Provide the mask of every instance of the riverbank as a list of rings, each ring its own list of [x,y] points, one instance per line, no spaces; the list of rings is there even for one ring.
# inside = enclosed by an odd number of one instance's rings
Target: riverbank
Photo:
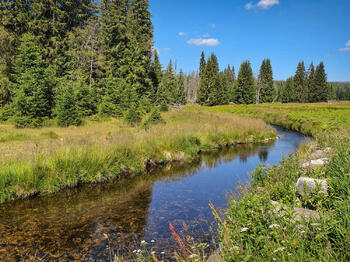
[[[117,119],[101,122],[88,121],[86,125],[81,127],[61,128],[25,129],[19,130],[7,125],[1,125],[1,135],[6,138],[0,145],[0,163],[2,167],[0,171],[0,203],[4,202],[57,192],[65,188],[74,187],[82,183],[98,183],[144,173],[154,167],[173,161],[189,162],[198,157],[198,153],[202,151],[210,151],[236,144],[253,143],[268,141],[276,138],[276,133],[261,120],[235,116],[229,113],[204,112],[185,109],[162,114],[166,124],[158,124],[145,129],[141,127],[131,127]]]
[[[316,140],[301,147],[297,154],[285,157],[281,163],[268,169],[258,166],[252,176],[253,180],[250,186],[250,194],[245,196],[239,201],[233,201],[223,218],[218,217],[221,247],[220,252],[222,258],[227,261],[349,261],[350,257],[350,132],[350,107],[348,102],[334,105],[323,104],[315,105],[265,105],[243,106],[226,106],[201,109],[218,112],[233,112],[240,115],[251,116],[263,119],[269,123],[277,124],[289,129],[296,130],[307,135],[313,135]],[[296,191],[296,183],[300,177],[306,177],[314,179],[325,179],[327,184],[327,194],[322,194],[319,190],[319,185],[309,193]],[[310,168],[305,165],[313,156],[327,152],[328,164]],[[295,211],[300,208],[318,215],[308,216],[301,216]],[[276,202],[279,207],[276,211]]]

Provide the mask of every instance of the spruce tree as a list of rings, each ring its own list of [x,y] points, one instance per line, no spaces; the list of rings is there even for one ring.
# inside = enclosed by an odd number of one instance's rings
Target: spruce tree
[[[327,83],[327,76],[325,72],[325,69],[324,64],[322,61],[316,68],[314,77],[316,94],[315,94],[317,98],[317,102],[326,102],[328,101],[329,87]]]
[[[309,68],[308,71],[308,77],[307,81],[308,85],[308,102],[311,103],[317,102],[317,95],[315,83],[315,69],[313,63],[311,63]]]
[[[187,95],[185,91],[185,76],[182,70],[181,69],[179,75],[177,78],[177,88],[176,103],[178,104],[185,105],[187,101]]]
[[[158,104],[160,104],[164,102],[168,104],[172,104],[176,103],[178,99],[177,94],[178,96],[178,82],[176,78],[174,70],[172,61],[170,60],[168,65],[165,71],[164,71],[158,92],[157,98],[158,100]]]
[[[57,93],[56,114],[57,120],[57,124],[62,127],[67,127],[71,125],[80,125],[82,122],[79,116],[78,107],[77,109],[76,100],[76,96],[75,98],[73,83],[69,81],[65,81],[62,87],[60,87]]]
[[[73,81],[73,85],[76,101],[76,106],[80,117],[90,116],[96,114],[97,110],[97,105],[96,107],[97,102],[96,99],[97,97],[96,90],[88,85],[86,77],[81,73],[78,73],[74,82]]]
[[[273,74],[270,59],[264,59],[262,63],[259,74],[258,78],[257,97],[257,102],[260,103],[269,103],[273,102],[274,98],[275,88],[274,90]]]
[[[237,87],[235,91],[235,103],[240,104],[251,104],[255,103],[256,98],[255,91],[255,83],[252,69],[249,61],[246,61],[241,64],[238,75],[237,80]]]
[[[281,96],[281,101],[282,103],[286,103],[295,102],[296,98],[295,97],[294,78],[292,77],[291,77],[287,79],[282,88],[280,96]]]
[[[53,90],[56,83],[55,72],[51,67],[43,68],[37,45],[36,45],[34,36],[30,34],[26,34],[22,37],[20,46],[18,49],[18,55],[15,62],[14,75],[15,82],[14,99],[14,105],[16,109],[16,124],[21,127],[30,126],[40,126],[43,120],[43,118],[51,116],[53,103]]]
[[[299,62],[294,78],[295,95],[296,95],[295,99],[296,101],[295,102],[303,103],[307,102],[308,92],[307,80],[306,76],[306,72],[304,62]]]
[[[228,65],[228,67],[224,70],[224,74],[226,81],[228,93],[228,102],[232,102],[234,101],[234,97],[235,81],[235,71],[233,66],[232,69],[230,65]]]
[[[206,67],[206,62],[205,55],[204,51],[202,51],[201,56],[199,70],[199,75],[201,78]]]
[[[160,63],[158,54],[156,50],[154,50],[153,59],[151,66],[151,77],[153,89],[152,95],[149,99],[153,102],[151,103],[156,103],[157,99],[157,95],[158,91],[162,78],[162,67]]]

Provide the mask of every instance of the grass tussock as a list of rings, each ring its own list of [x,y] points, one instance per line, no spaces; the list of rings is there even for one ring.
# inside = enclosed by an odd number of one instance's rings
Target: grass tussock
[[[87,122],[83,127],[30,129],[21,130],[22,139],[11,139],[6,142],[0,143],[0,163],[2,167],[0,171],[0,202],[29,197],[33,195],[53,193],[67,187],[73,187],[81,183],[93,183],[106,181],[119,178],[127,175],[141,173],[146,171],[146,161],[155,164],[176,160],[189,161],[196,157],[200,151],[216,149],[237,143],[252,143],[275,137],[275,131],[267,127],[263,121],[234,116],[228,113],[203,112],[190,110],[166,112],[162,114],[166,124],[162,123],[145,127],[130,127],[122,121],[117,119],[100,122]],[[2,135],[10,134],[14,131],[13,126],[0,126]]]

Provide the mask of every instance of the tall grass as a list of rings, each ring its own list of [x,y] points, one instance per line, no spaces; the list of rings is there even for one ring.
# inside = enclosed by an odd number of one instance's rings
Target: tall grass
[[[33,140],[21,141],[14,141],[0,144],[0,163],[2,167],[0,171],[0,203],[20,198],[25,198],[35,195],[53,193],[67,187],[73,187],[81,183],[93,183],[107,181],[145,172],[149,162],[155,165],[172,161],[190,161],[198,156],[198,152],[206,150],[213,150],[237,143],[252,143],[261,141],[267,138],[275,138],[275,131],[267,127],[263,121],[238,117],[228,113],[220,113],[202,112],[190,110],[163,113],[163,116],[167,124],[160,124],[144,129],[140,127],[130,127],[118,119],[102,122],[88,122],[84,127],[60,128],[47,128],[39,130],[32,129],[20,130],[27,138],[31,136]],[[4,126],[2,132],[10,131],[12,127]]]

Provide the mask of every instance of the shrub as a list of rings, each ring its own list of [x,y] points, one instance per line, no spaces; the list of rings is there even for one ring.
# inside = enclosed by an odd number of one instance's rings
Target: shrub
[[[138,108],[134,105],[132,105],[126,113],[124,119],[126,123],[132,126],[139,125],[142,119],[141,114]]]
[[[160,107],[160,111],[163,112],[165,112],[169,111],[169,108],[166,102],[163,102]]]
[[[160,124],[164,124],[166,123],[164,119],[162,117],[158,109],[156,108],[154,109],[153,109],[151,113],[145,122],[144,125],[145,128],[149,127],[151,125]]]

